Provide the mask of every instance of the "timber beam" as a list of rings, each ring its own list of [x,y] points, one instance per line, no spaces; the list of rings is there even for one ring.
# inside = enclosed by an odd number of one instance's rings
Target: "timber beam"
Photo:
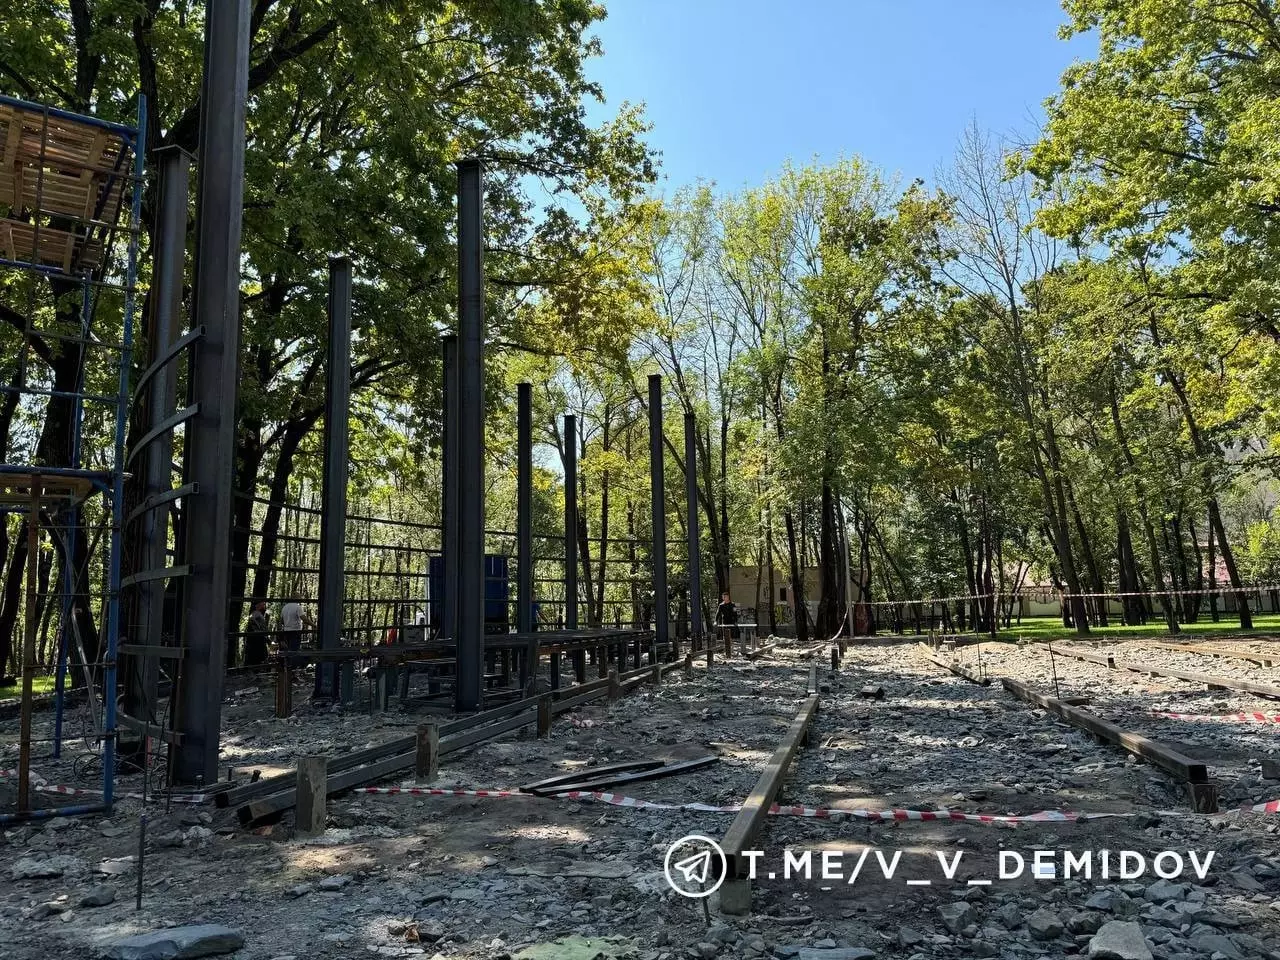
[[[1251,693],[1259,696],[1280,699],[1280,686],[1257,683],[1245,680],[1176,670],[1162,667],[1123,661],[1116,661],[1114,657],[1097,655],[1069,648],[1055,648],[1054,652],[1077,659],[1101,664],[1116,669],[1153,676],[1177,679],[1190,683],[1203,685],[1208,689],[1223,689]]]
[[[743,855],[754,848],[754,844],[785,781],[792,761],[803,743],[807,742],[809,728],[818,710],[819,697],[816,693],[807,697],[783,738],[720,844],[724,854],[727,873],[720,891],[721,911],[731,914],[744,914],[750,911],[751,889],[748,858]]]
[[[1002,681],[1004,689],[1023,701],[1046,710],[1075,727],[1088,731],[1101,741],[1110,743],[1163,769],[1187,785],[1197,812],[1216,813],[1216,792],[1209,782],[1207,766],[1202,762],[1187,756],[1172,747],[1135,732],[1126,730],[1101,717],[1032,690],[1028,685],[1005,677]]]
[[[1274,666],[1275,662],[1280,659],[1280,654],[1260,653],[1245,649],[1233,648],[1213,648],[1200,645],[1174,643],[1155,641],[1142,641],[1141,646],[1181,652],[1186,652],[1202,655],[1243,660],[1256,663],[1268,668]]]

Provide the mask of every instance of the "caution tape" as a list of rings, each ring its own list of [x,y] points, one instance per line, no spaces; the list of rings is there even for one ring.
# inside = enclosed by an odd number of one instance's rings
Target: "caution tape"
[[[1150,711],[1151,715],[1163,718],[1194,722],[1230,722],[1252,724],[1264,724],[1275,723],[1280,724],[1280,714],[1275,715],[1259,712],[1244,712],[1220,715],[1197,715],[1158,711]]]
[[[28,771],[35,792],[72,796],[89,796],[102,797],[105,793],[99,789],[52,784],[34,771]],[[169,797],[163,794],[144,795],[139,793],[124,793],[115,795],[120,799],[131,799],[146,802],[169,802],[187,804],[200,804],[210,799],[211,795],[207,794],[180,795]],[[0,780],[17,778],[19,770],[0,768]]]
[[[1118,813],[1091,813],[1075,811],[1043,811],[1022,815],[979,814],[953,810],[916,810],[897,808],[878,810],[867,808],[850,809],[773,804],[768,811],[769,815],[837,820],[850,819],[885,822],[922,821],[946,821],[988,824],[1051,823],[1083,822],[1102,819],[1136,817],[1140,812]],[[444,796],[491,798],[523,797],[533,799],[549,798],[603,803],[631,809],[733,814],[741,811],[742,805],[714,805],[702,803],[660,803],[608,792],[571,791],[541,796],[508,789],[450,789],[412,786],[358,788],[355,793],[391,795]],[[1162,816],[1223,816],[1245,813],[1280,814],[1280,799],[1209,815],[1193,814],[1180,811],[1156,811]]]

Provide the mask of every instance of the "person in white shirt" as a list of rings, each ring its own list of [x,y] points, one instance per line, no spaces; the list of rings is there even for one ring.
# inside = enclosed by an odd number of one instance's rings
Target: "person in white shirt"
[[[305,624],[308,629],[314,629],[315,623],[309,612],[297,601],[292,600],[285,603],[282,608],[281,617],[282,645],[285,650],[296,651],[300,650],[301,632]]]

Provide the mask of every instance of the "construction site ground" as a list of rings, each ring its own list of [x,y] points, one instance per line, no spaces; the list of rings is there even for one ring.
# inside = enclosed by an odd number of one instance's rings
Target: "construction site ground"
[[[621,787],[613,800],[352,793],[330,798],[327,831],[311,839],[296,838],[292,811],[273,825],[244,828],[231,809],[122,799],[112,817],[61,818],[9,828],[0,837],[0,954],[12,959],[102,956],[125,937],[172,926],[221,923],[242,935],[241,960],[412,956],[462,958],[797,958],[811,960],[870,958],[1141,956],[1168,958],[1280,958],[1280,814],[1193,814],[1185,784],[992,685],[980,686],[935,666],[911,637],[853,642],[834,673],[826,646],[806,653],[784,643],[754,663],[739,656],[667,675],[663,683],[559,717],[545,739],[529,728],[445,757],[433,787],[453,790],[512,788],[563,772],[622,760],[720,758],[704,770]],[[982,644],[953,654],[975,671],[1022,680],[1042,694],[1091,698],[1084,708],[1208,763],[1223,810],[1280,799],[1277,774],[1280,701],[1053,656],[1044,644]],[[673,893],[662,872],[668,845],[691,832],[722,838],[734,813],[626,806],[620,796],[669,805],[734,806],[747,797],[804,700],[811,665],[817,662],[822,701],[807,745],[797,754],[780,800],[837,816],[773,815],[757,841],[762,869],[747,916],[723,915],[716,896],[700,902]],[[413,732],[424,716],[393,706],[383,714],[307,706],[304,676],[291,718],[274,719],[271,684],[238,680],[224,711],[223,766],[283,772],[305,753],[335,756]],[[1280,684],[1280,668],[1124,643],[1089,648],[1151,665]],[[47,783],[91,789],[96,772],[79,740],[57,761],[38,759],[35,769]],[[1000,815],[1073,812],[1096,816],[996,823],[908,819],[908,810]],[[1092,854],[1093,879],[1063,878],[1063,853]],[[1180,854],[1185,871],[1169,881],[1153,873],[1153,858],[1165,850]],[[0,767],[15,767],[17,723],[0,727]],[[785,853],[813,855],[811,875],[782,877]],[[1143,856],[1145,872],[1128,880],[1118,876],[1122,850]],[[135,908],[140,823],[147,816],[141,910]],[[1054,877],[1032,876],[1035,851],[1053,851]],[[1125,945],[1114,922],[1138,924],[1142,941]],[[0,805],[12,810],[13,780],[0,781]],[[119,778],[120,793],[141,792],[137,774]],[[1202,879],[1194,874],[1191,853],[1212,859]],[[1214,644],[1265,651],[1273,640]],[[1111,857],[1109,880],[1097,875],[1104,849]],[[53,715],[41,712],[36,727],[47,737]],[[48,804],[93,799],[41,794]],[[883,700],[859,696],[864,687],[882,687]]]

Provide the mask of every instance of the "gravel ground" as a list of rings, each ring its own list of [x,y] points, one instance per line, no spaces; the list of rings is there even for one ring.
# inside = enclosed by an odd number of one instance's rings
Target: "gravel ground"
[[[8,829],[0,838],[0,952],[7,958],[97,956],[123,937],[168,926],[222,923],[244,936],[237,958],[400,956],[479,958],[710,957],[889,958],[1114,956],[1280,958],[1280,815],[1193,815],[1183,788],[1161,772],[1013,698],[998,685],[978,686],[933,666],[911,642],[851,645],[837,675],[820,656],[821,704],[809,743],[797,756],[782,802],[849,812],[840,817],[771,817],[757,845],[765,852],[749,915],[737,918],[671,892],[662,874],[670,842],[692,832],[722,837],[733,815],[706,811],[637,809],[573,800],[352,794],[330,800],[328,830],[318,839],[295,839],[291,813],[276,825],[243,830],[228,809],[150,805],[142,910],[133,909],[140,803],[125,799],[112,818],[65,819]],[[735,804],[748,793],[804,699],[810,661],[781,646],[756,664],[736,658],[632,695],[558,718],[549,739],[513,734],[446,758],[435,786],[462,789],[508,787],[594,764],[647,757],[674,760],[714,754],[720,762],[697,772],[620,788],[628,796],[663,803]],[[1089,709],[1206,761],[1227,805],[1280,799],[1280,781],[1269,779],[1280,726],[1163,718],[1157,712],[1215,716],[1255,710],[1280,713],[1276,701],[1054,657],[1041,645],[983,644],[982,667],[1053,694],[1053,667],[1062,695],[1090,696]],[[225,764],[287,769],[299,753],[340,753],[409,733],[422,717],[394,708],[383,716],[304,709],[287,721],[271,718],[271,690],[242,688],[225,708]],[[1106,649],[1120,659],[1280,684],[1280,670],[1123,643]],[[1125,816],[1012,824],[869,820],[856,811],[894,808],[1000,814],[1072,811]],[[1100,852],[1132,851],[1146,859],[1142,876],[1100,878]],[[1092,879],[1061,877],[1062,851],[1094,851]],[[63,761],[35,765],[50,782],[79,785],[74,749]],[[1185,873],[1163,881],[1152,872],[1155,854],[1168,850],[1184,857]],[[813,857],[812,876],[783,878],[784,855]],[[17,723],[0,727],[0,766],[12,766]],[[1059,866],[1055,879],[1032,879],[1030,864],[1037,849]],[[1026,861],[1020,877],[1001,877],[1001,853]],[[1193,874],[1187,851],[1214,856],[1202,879]],[[885,700],[860,699],[863,685],[883,686]],[[12,782],[0,780],[0,809],[12,804]],[[122,779],[121,791],[141,789],[136,776]],[[959,653],[976,666],[977,647]]]

